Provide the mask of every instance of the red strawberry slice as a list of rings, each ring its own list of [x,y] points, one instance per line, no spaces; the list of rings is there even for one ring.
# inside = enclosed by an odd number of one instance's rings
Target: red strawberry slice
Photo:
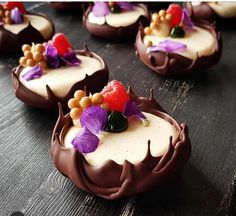
[[[123,84],[116,80],[114,80],[110,82],[104,88],[101,93],[104,97],[104,103],[107,103],[112,111],[118,111],[122,112],[123,111],[126,104],[129,99],[129,96]]]
[[[7,8],[11,10],[15,8],[18,8],[21,14],[25,14],[26,12],[26,10],[23,3],[21,2],[7,2],[5,5]]]
[[[172,15],[172,19],[171,19],[170,23],[172,27],[178,26],[182,20],[182,7],[181,9],[180,5],[176,4],[170,4],[166,12],[171,14]]]
[[[72,50],[72,46],[70,42],[63,33],[59,33],[55,35],[52,40],[52,45],[57,49],[58,53],[58,55],[62,56],[67,53],[71,51]]]

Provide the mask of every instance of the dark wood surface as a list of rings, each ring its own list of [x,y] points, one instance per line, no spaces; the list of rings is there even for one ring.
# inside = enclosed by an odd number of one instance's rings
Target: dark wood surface
[[[131,85],[138,95],[148,96],[150,87],[154,89],[154,95],[162,106],[179,122],[187,122],[192,143],[192,156],[181,177],[174,179],[172,184],[135,196],[113,201],[108,201],[82,191],[71,182],[60,174],[54,167],[50,154],[50,141],[53,127],[57,117],[57,113],[47,112],[31,108],[15,98],[11,82],[11,69],[17,65],[18,59],[14,57],[4,56],[1,52],[0,61],[0,215],[10,215],[15,212],[21,212],[25,215],[158,215],[235,215],[236,149],[236,39],[236,26],[233,22],[221,25],[224,46],[222,59],[216,66],[195,76],[177,80],[157,75],[144,66],[135,55],[132,43],[111,43],[91,36],[81,25],[81,14],[57,13],[45,3],[28,4],[32,11],[43,12],[53,19],[57,32],[64,32],[72,42],[75,48],[83,48],[83,43],[87,43],[89,48],[105,58],[110,70],[110,80],[117,79],[121,81],[126,85]]]

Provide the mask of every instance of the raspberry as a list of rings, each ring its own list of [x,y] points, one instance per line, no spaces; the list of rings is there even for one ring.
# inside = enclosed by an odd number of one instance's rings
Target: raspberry
[[[7,8],[11,10],[11,9],[18,8],[21,14],[25,14],[26,12],[26,10],[23,3],[21,2],[7,2],[5,5]]]
[[[174,27],[178,25],[179,25],[182,20],[182,7],[181,9],[180,5],[176,4],[170,4],[170,5],[167,10],[166,12],[171,14],[172,16],[172,18],[170,22],[171,26]]]
[[[117,111],[121,112],[123,111],[126,104],[129,99],[129,96],[123,84],[116,80],[113,80],[107,84],[101,92],[101,93],[104,97],[104,99],[103,103],[105,103],[109,104],[111,110],[113,111]]]
[[[63,33],[59,33],[55,35],[52,40],[52,45],[57,49],[59,57],[60,56],[62,56],[67,53],[71,51],[72,50],[72,46],[70,42]]]

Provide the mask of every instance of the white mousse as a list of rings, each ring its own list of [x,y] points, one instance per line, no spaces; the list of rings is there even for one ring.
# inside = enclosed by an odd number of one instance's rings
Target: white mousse
[[[169,36],[168,37],[164,37],[155,35],[145,35],[142,41],[146,44],[147,41],[152,41],[152,44],[155,45],[160,44],[158,43],[167,40],[172,40],[170,41],[185,43],[183,44],[187,45],[187,49],[183,51],[175,51],[175,53],[177,53],[181,55],[194,60],[197,59],[197,55],[199,57],[204,56],[208,56],[214,53],[215,49],[215,40],[216,40],[212,34],[208,31],[202,28],[196,27],[195,26],[195,31],[186,31],[185,37],[183,38],[173,38]]]
[[[113,133],[103,132],[99,135],[100,141],[98,147],[94,152],[90,153],[84,155],[89,164],[93,166],[101,166],[106,160],[110,159],[114,161],[119,164],[123,164],[124,160],[127,160],[132,163],[135,164],[141,161],[145,158],[147,151],[147,143],[150,138],[151,144],[151,154],[154,156],[160,156],[166,153],[168,149],[169,145],[169,139],[171,135],[174,140],[178,137],[178,132],[176,128],[168,122],[161,118],[155,115],[148,113],[144,113],[149,121],[149,125],[145,127],[139,119],[133,117],[129,118],[129,125],[127,130],[120,133]],[[80,129],[79,127],[72,126],[68,131],[64,139],[64,144],[67,149],[73,147],[71,143],[75,136],[76,136]]]
[[[19,76],[19,80],[24,86],[40,96],[47,98],[46,84],[48,85],[56,96],[60,97],[64,97],[69,91],[74,84],[84,79],[86,75],[90,76],[96,72],[104,67],[100,61],[95,58],[88,57],[80,55],[76,56],[81,60],[81,64],[78,66],[66,66],[55,69],[47,69],[43,71],[43,75],[39,78],[27,81],[22,78],[22,75],[26,73],[30,68],[28,67],[24,68],[21,72]]]
[[[29,26],[29,21],[31,25],[41,33],[45,40],[48,40],[51,36],[53,32],[53,27],[51,23],[45,18],[41,16],[33,15],[26,14],[25,16],[24,14],[24,22],[20,24],[13,24],[9,25],[5,24],[4,27],[7,30],[13,33],[14,34],[18,34]]]
[[[98,17],[94,16],[92,12],[89,13],[88,18],[89,22],[95,24],[102,25],[106,23],[111,26],[114,27],[125,27],[134,24],[138,19],[141,15],[148,17],[148,12],[145,6],[136,6],[134,10],[130,11],[125,11],[125,12],[114,14],[116,13],[111,13],[106,16],[104,16]]]
[[[207,4],[213,9],[218,16],[225,18],[229,18],[236,17],[236,2],[208,2]]]

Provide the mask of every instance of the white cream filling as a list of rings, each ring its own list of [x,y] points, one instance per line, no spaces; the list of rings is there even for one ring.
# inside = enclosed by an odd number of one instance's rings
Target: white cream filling
[[[73,85],[79,81],[83,80],[85,78],[86,74],[90,76],[99,70],[103,68],[102,63],[97,59],[80,55],[76,56],[81,60],[81,64],[78,66],[66,66],[55,69],[47,69],[43,71],[43,75],[39,78],[28,81],[24,80],[21,75],[25,74],[30,68],[28,67],[24,68],[21,72],[19,76],[19,80],[24,86],[32,91],[37,94],[43,97],[47,98],[46,84],[48,85],[56,96],[60,97],[64,97],[69,91]]]
[[[215,39],[213,35],[208,31],[202,28],[196,27],[195,26],[195,31],[186,31],[185,37],[184,38],[180,38],[164,37],[153,35],[145,35],[143,39],[143,42],[152,41],[153,45],[157,45],[158,43],[163,41],[166,40],[172,40],[170,41],[185,43],[183,44],[187,45],[187,49],[184,51],[175,51],[175,53],[177,53],[181,55],[194,60],[198,57],[212,55],[215,50]]]
[[[236,2],[208,2],[207,4],[213,9],[218,16],[225,18],[229,18],[236,17]]]
[[[146,16],[147,18],[148,14],[147,10],[145,7],[141,6],[137,6],[134,10],[130,11],[126,11],[121,13],[116,14],[112,13],[108,14],[107,16],[95,17],[92,12],[89,13],[88,18],[89,22],[95,24],[102,25],[106,23],[111,26],[114,27],[125,27],[130,25],[136,22],[141,15]]]
[[[53,30],[53,27],[49,21],[45,18],[41,16],[33,15],[26,14],[25,16],[24,14],[24,23],[18,24],[4,25],[4,28],[14,34],[18,34],[26,28],[27,28],[30,21],[31,25],[41,33],[45,40],[49,39],[52,34]]]
[[[113,133],[103,132],[99,135],[100,141],[97,149],[93,152],[84,155],[89,164],[93,166],[98,166],[102,165],[105,161],[109,159],[114,161],[119,164],[123,164],[124,160],[128,160],[130,162],[134,164],[140,162],[145,158],[147,151],[147,143],[150,138],[151,144],[151,154],[154,156],[160,156],[164,154],[168,151],[169,143],[169,139],[171,135],[175,140],[178,136],[178,132],[176,128],[168,122],[161,118],[155,115],[148,113],[143,112],[149,121],[149,124],[146,128],[139,119],[133,117],[129,118],[129,125],[127,130],[123,132],[119,133]],[[64,139],[64,146],[67,148],[73,147],[71,143],[81,128],[72,126],[68,131]]]

